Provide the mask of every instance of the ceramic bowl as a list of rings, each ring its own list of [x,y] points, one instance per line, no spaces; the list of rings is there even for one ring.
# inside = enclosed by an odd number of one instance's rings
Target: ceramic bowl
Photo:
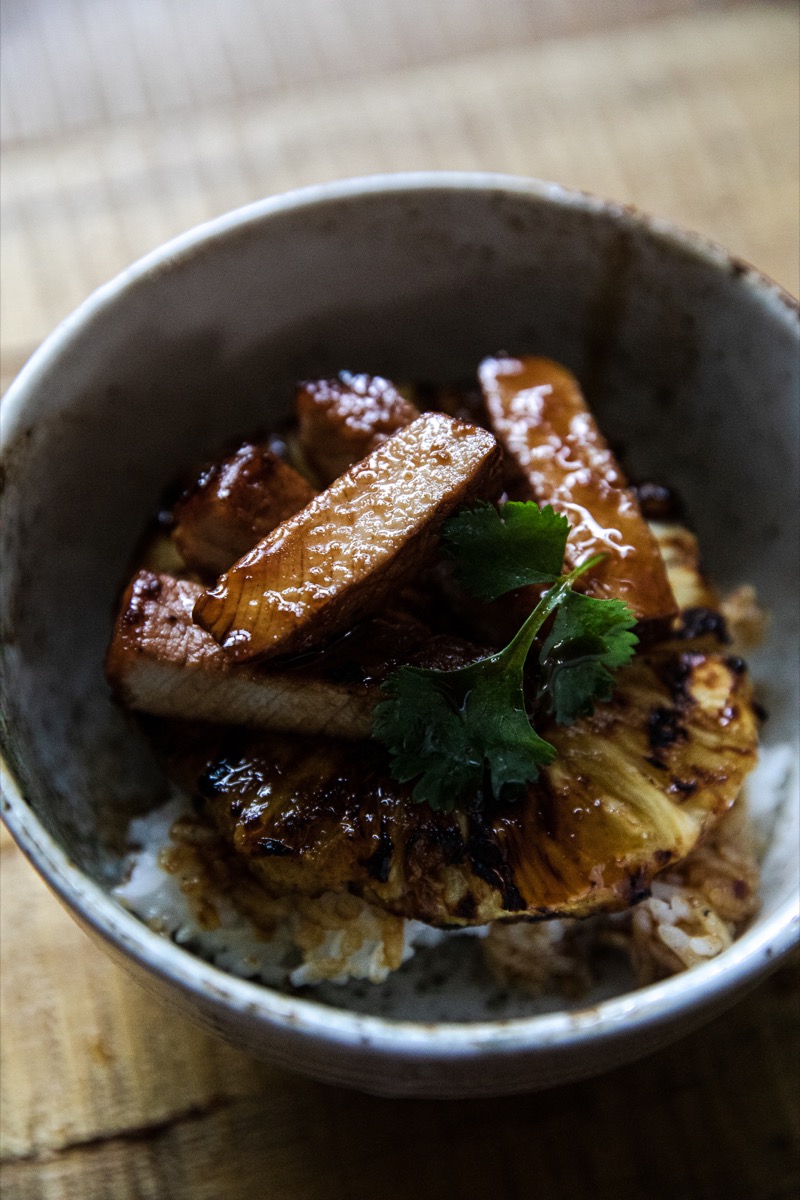
[[[441,983],[409,1005],[391,994],[382,1008],[347,991],[291,996],[225,974],[147,929],[109,896],[119,874],[126,819],[156,802],[164,787],[144,745],[110,701],[101,666],[115,597],[137,537],[166,483],[185,464],[286,413],[292,380],[347,367],[409,380],[469,376],[482,356],[502,349],[553,356],[577,372],[611,442],[622,444],[632,473],[670,482],[684,495],[699,532],[709,570],[721,585],[752,581],[772,614],[771,637],[752,664],[770,714],[765,742],[779,748],[797,736],[796,557],[798,326],[796,306],[779,288],[714,245],[624,208],[544,183],[481,174],[362,178],[265,200],[209,223],[151,254],[92,295],[40,348],[10,390],[3,405],[5,470],[2,601],[5,697],[3,802],[7,824],[21,847],[82,926],[140,981],[210,1029],[253,1054],[322,1079],[388,1094],[465,1095],[509,1093],[588,1075],[647,1052],[707,1020],[750,987],[787,952],[797,934],[797,804],[783,765],[766,845],[763,909],[751,928],[719,958],[663,983],[571,1008],[497,1017],[473,994],[468,1013],[457,1007],[469,982]]]

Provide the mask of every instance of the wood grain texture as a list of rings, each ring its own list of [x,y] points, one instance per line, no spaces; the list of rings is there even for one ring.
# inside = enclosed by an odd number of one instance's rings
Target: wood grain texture
[[[762,5],[724,13],[673,17],[664,22],[572,39],[553,40],[341,83],[333,90],[319,85],[277,97],[248,95],[215,107],[136,117],[48,139],[11,144],[5,149],[3,181],[2,355],[18,363],[89,292],[146,251],[195,224],[251,200],[299,185],[362,173],[422,169],[484,169],[539,176],[629,202],[714,237],[795,292],[800,288],[800,239],[797,219],[800,128],[795,17],[781,7]]]
[[[5,386],[40,339],[92,289],[142,253],[200,220],[273,191],[350,174],[426,168],[482,168],[548,177],[639,205],[715,237],[796,292],[800,281],[798,29],[794,4],[699,4],[689,0],[540,0],[451,0],[374,3],[366,0],[128,0],[9,0],[3,10],[3,191],[0,368]],[[72,924],[4,833],[0,839],[2,1193],[5,1200],[216,1200],[471,1197],[625,1200],[629,1197],[794,1199],[800,1180],[800,1033],[797,1016],[800,963],[794,960],[713,1025],[664,1052],[604,1077],[540,1094],[499,1101],[437,1102],[373,1100],[288,1075],[215,1042],[131,982]]]
[[[110,6],[105,0],[7,0],[2,9],[0,93],[2,134],[5,142],[57,135],[92,125],[186,109],[213,108],[246,95],[280,95],[314,84],[331,85],[345,79],[368,77],[557,36],[568,36],[694,10],[717,11],[734,6],[735,0],[553,0],[496,0],[491,4],[477,0],[411,0],[377,4],[372,0],[131,0]]]
[[[444,1195],[484,1200],[488,1189],[509,1200],[524,1200],[535,1192],[552,1200],[625,1200],[646,1192],[652,1199],[745,1197],[788,1200],[794,1196],[800,1124],[795,1092],[800,1046],[796,1007],[800,960],[788,964],[730,1013],[677,1046],[595,1080],[532,1095],[498,1100],[428,1101],[375,1099],[309,1081],[258,1063],[202,1034],[171,1008],[147,995],[90,943],[59,907],[4,832],[2,882],[3,1200],[123,1200],[129,1197],[256,1200],[262,1197],[334,1200],[379,1194],[383,1200],[439,1200]]]

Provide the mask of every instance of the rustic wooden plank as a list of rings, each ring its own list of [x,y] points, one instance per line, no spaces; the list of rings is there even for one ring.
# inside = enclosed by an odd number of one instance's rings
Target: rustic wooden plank
[[[36,343],[90,291],[148,249],[200,221],[265,194],[320,180],[378,170],[482,168],[541,176],[631,202],[713,236],[796,292],[800,287],[800,238],[797,219],[800,129],[794,18],[781,8],[666,20],[655,37],[650,26],[563,42],[557,41],[343,86],[333,94],[323,89],[279,101],[253,98],[227,109],[123,123],[52,142],[11,147],[5,154],[1,350],[14,356]]]
[[[120,0],[111,9],[105,0],[9,0],[3,8],[3,35],[0,45],[0,102],[5,143],[62,134],[87,126],[138,117],[154,117],[183,108],[210,108],[251,95],[280,95],[306,86],[386,73],[549,37],[565,37],[693,10],[698,0],[536,0],[536,5],[517,0],[406,0],[401,4],[375,4],[373,0],[221,0],[160,0],[159,4]],[[721,11],[736,0],[705,0],[705,7]]]
[[[537,1094],[494,1100],[452,1101],[383,1100],[319,1084],[256,1063],[200,1033],[176,1011],[142,992],[73,925],[5,836],[3,851],[3,1122],[3,1195],[8,1200],[190,1197],[194,1200],[269,1197],[329,1200],[379,1193],[383,1200],[404,1200],[412,1192],[422,1200],[448,1195],[484,1200],[488,1187],[509,1200],[537,1193],[559,1200],[590,1194],[597,1200],[623,1200],[646,1192],[653,1200],[747,1195],[754,1200],[788,1200],[797,1181],[800,1117],[794,1093],[800,1057],[800,1031],[796,1011],[800,959],[796,959],[723,1018],[664,1052],[599,1078]],[[24,945],[30,949],[24,960],[9,961]]]
[[[140,254],[191,224],[261,195],[317,180],[377,170],[483,168],[544,176],[635,203],[713,235],[796,291],[799,285],[797,52],[795,8],[771,4],[682,15],[634,28],[602,27],[612,9],[623,19],[693,8],[692,0],[627,0],[594,5],[548,0],[534,7],[519,0],[495,0],[490,21],[484,1],[379,7],[364,0],[282,0],[276,28],[243,35],[260,10],[253,0],[225,0],[227,25],[219,24],[220,0],[199,0],[211,18],[198,33],[196,60],[171,57],[172,81],[159,92],[165,64],[187,17],[176,1],[161,3],[160,60],[147,61],[141,23],[158,5],[117,5],[113,22],[101,0],[11,0],[4,10],[4,34],[12,22],[9,133],[4,159],[0,367],[7,382],[43,335],[88,292]],[[538,1095],[499,1101],[439,1102],[373,1100],[289,1076],[213,1041],[129,981],[73,925],[3,833],[0,842],[0,966],[2,1191],[11,1200],[262,1197],[299,1198],[485,1196],[624,1199],[629,1196],[794,1198],[798,1187],[800,1035],[796,1013],[800,968],[795,960],[719,1021],[670,1050],[605,1077]],[[58,21],[73,37],[58,65]],[[359,62],[337,62],[343,47],[360,48]],[[316,17],[312,43],[303,37],[303,17]],[[133,51],[127,60],[115,50],[130,34]],[[365,53],[377,40],[385,59]]]
[[[4,1031],[0,1085],[2,1123],[0,1146],[3,1156],[34,1156],[166,1121],[259,1089],[266,1071],[191,1027],[175,1029],[160,1003],[147,995],[95,949],[45,888],[2,827],[2,872],[0,876],[2,935],[0,983],[0,1022]]]

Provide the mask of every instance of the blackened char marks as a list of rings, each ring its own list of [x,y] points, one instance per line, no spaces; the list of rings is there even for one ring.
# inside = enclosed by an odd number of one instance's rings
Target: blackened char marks
[[[254,857],[269,856],[274,856],[281,857],[290,856],[293,852],[292,848],[278,839],[267,837],[259,839],[256,843],[251,852]]]
[[[679,495],[672,489],[665,485],[647,481],[633,485],[633,490],[636,495],[642,513],[647,521],[674,521],[681,520],[684,515],[684,505]]]
[[[504,849],[492,828],[484,823],[478,815],[470,818],[467,845],[468,860],[475,874],[501,893],[503,906],[509,912],[517,912],[525,909],[526,905],[517,889]]]
[[[370,878],[380,883],[387,883],[389,876],[394,846],[392,839],[389,835],[384,822],[382,821],[376,848],[366,860],[364,865]]]
[[[466,921],[470,921],[474,918],[477,907],[475,897],[471,892],[467,892],[457,903],[455,909],[455,915]]]
[[[694,671],[698,665],[704,661],[705,655],[686,652],[674,657],[670,657],[656,665],[659,676],[669,691],[674,704],[678,707],[686,705],[691,699],[688,687]]]
[[[633,907],[649,897],[651,893],[650,881],[646,871],[640,867],[622,880],[619,886],[620,893],[625,899],[627,905]]]
[[[429,819],[424,819],[405,837],[402,850],[404,869],[409,891],[416,894],[422,904],[440,911],[447,868],[459,866],[467,859],[467,849],[459,829],[451,815],[431,814]]]
[[[667,771],[667,766],[656,753],[646,756],[645,760],[648,764],[657,769],[663,771]]]
[[[667,769],[665,758],[666,752],[677,742],[686,740],[687,734],[685,727],[680,723],[680,712],[675,709],[659,706],[652,709],[648,714],[646,725],[649,744],[653,752],[645,759],[651,766],[663,771]]]
[[[436,859],[445,866],[454,866],[462,864],[466,856],[466,847],[458,829],[451,825],[442,825],[432,821],[416,827],[408,837],[405,844],[405,853],[407,860],[417,859],[421,862]]]
[[[686,730],[680,723],[679,713],[674,709],[662,707],[656,707],[649,712],[647,720],[647,731],[650,747],[656,752],[672,745],[677,741],[686,739]]]
[[[706,636],[713,636],[721,645],[728,645],[731,640],[725,620],[722,614],[712,609],[697,606],[688,608],[681,613],[680,636],[687,640],[693,640]]]

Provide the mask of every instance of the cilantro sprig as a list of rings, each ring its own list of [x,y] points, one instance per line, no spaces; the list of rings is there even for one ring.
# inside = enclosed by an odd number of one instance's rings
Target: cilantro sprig
[[[525,687],[526,666],[532,646],[550,618],[556,615],[538,653],[534,702],[537,710],[552,714],[559,724],[568,724],[593,710],[594,699],[608,699],[613,689],[613,671],[630,659],[637,639],[630,631],[635,619],[627,606],[616,600],[598,600],[572,591],[574,582],[603,559],[603,554],[593,556],[566,575],[560,575],[569,528],[567,519],[534,504],[509,502],[499,507],[483,503],[462,510],[445,525],[442,538],[461,582],[482,599],[491,599],[530,583],[548,587],[512,641],[502,650],[457,670],[441,671],[405,666],[393,673],[383,686],[388,698],[376,707],[372,734],[387,745],[392,756],[391,773],[400,782],[416,781],[412,798],[446,812],[464,804],[478,808],[488,797],[513,797],[555,758],[555,748],[537,733],[531,721]]]

